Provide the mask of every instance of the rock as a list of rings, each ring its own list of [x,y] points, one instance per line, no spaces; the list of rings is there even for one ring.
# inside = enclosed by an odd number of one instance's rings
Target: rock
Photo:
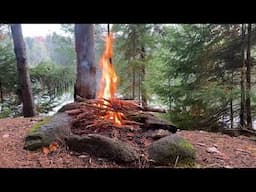
[[[155,140],[157,140],[164,137],[171,135],[171,131],[170,133],[168,130],[158,129],[160,130],[156,130],[155,133],[154,131],[151,137]]]
[[[50,120],[43,123],[36,129],[31,132],[26,136],[25,141],[24,149],[31,150],[35,150],[44,146],[49,146],[52,142],[57,141],[64,141],[64,137],[65,138],[71,134],[72,118],[73,117],[71,117],[65,113],[57,113],[57,114],[53,116]]]
[[[82,158],[88,158],[88,155],[80,155],[77,157]]]
[[[205,150],[209,153],[220,153],[220,151],[217,151],[219,150],[215,147],[209,147]]]
[[[195,152],[193,146],[180,136],[176,134],[171,135],[163,138],[159,140],[152,143],[148,148],[148,150],[149,158],[153,159],[157,164],[170,164],[174,165],[178,156],[178,165],[194,165],[195,157]]]
[[[96,134],[89,134],[86,136],[82,136],[74,135],[66,139],[66,143],[70,150],[71,150],[79,152],[85,152],[91,155],[98,157],[106,158],[118,162],[132,162],[138,159],[138,154],[128,145],[118,140],[115,140],[108,137]]]
[[[9,136],[9,134],[5,134],[1,137],[4,138],[8,138]]]

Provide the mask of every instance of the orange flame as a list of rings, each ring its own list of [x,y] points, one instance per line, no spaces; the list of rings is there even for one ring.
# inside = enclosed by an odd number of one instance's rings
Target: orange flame
[[[111,60],[113,53],[113,47],[112,49],[113,43],[113,35],[111,32],[106,38],[106,42],[105,49],[100,59],[99,65],[102,71],[99,87],[99,89],[97,93],[97,98],[103,98],[109,100],[115,98],[115,95],[117,88],[118,81],[119,79],[115,72],[113,64],[112,65]],[[106,115],[104,118],[108,119],[114,122],[114,124],[118,125],[122,124],[121,120],[123,116],[123,114],[119,112],[108,111]],[[107,101],[104,100],[104,104],[107,104]],[[106,108],[106,106],[104,105],[100,107],[102,107]]]

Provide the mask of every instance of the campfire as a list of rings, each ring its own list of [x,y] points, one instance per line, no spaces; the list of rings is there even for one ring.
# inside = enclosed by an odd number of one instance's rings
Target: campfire
[[[136,100],[123,100],[116,97],[117,87],[119,79],[114,69],[112,61],[113,52],[112,48],[113,44],[113,34],[110,32],[106,39],[105,49],[100,59],[99,64],[102,72],[99,84],[99,88],[95,99],[78,99],[76,102],[65,105],[52,119],[46,127],[42,126],[42,130],[36,136],[34,133],[26,138],[26,148],[33,148],[35,143],[37,148],[39,142],[43,147],[43,152],[47,154],[56,150],[59,146],[55,143],[50,143],[49,147],[45,147],[45,141],[48,145],[48,140],[41,142],[46,138],[51,137],[54,142],[57,138],[65,142],[69,149],[79,153],[84,152],[99,157],[107,158],[117,162],[134,162],[136,167],[143,167],[149,164],[149,154],[146,148],[156,140],[176,132],[177,128],[170,123],[158,117],[152,112],[165,112],[164,110],[141,106]],[[47,137],[41,136],[42,132],[46,132]]]
[[[99,87],[99,89],[97,93],[97,98],[99,99],[103,99],[103,104],[98,104],[98,106],[107,109],[109,109],[108,103],[113,103],[115,101],[119,102],[118,101],[115,96],[117,88],[118,80],[119,80],[114,68],[112,61],[113,49],[112,44],[113,46],[113,35],[114,34],[110,33],[109,34],[106,38],[106,43],[104,52],[100,60],[99,65],[102,72]],[[103,118],[103,119],[107,119],[113,121],[113,123],[117,126],[123,125],[122,124],[122,119],[124,118],[124,114],[120,112],[116,112],[111,110],[109,110]]]
[[[67,104],[60,109],[55,115],[35,126],[31,132],[26,136],[25,141],[24,149],[33,150],[41,148],[44,154],[47,155],[57,151],[60,146],[65,146],[67,150],[71,150],[70,155],[76,155],[80,158],[82,158],[84,162],[88,160],[89,167],[93,167],[92,162],[97,166],[106,164],[122,165],[130,167],[150,167],[154,165],[172,165],[175,167],[179,161],[182,163],[193,163],[195,158],[193,147],[177,134],[174,134],[177,130],[176,126],[160,118],[153,112],[165,112],[164,110],[141,106],[136,100],[124,100],[117,97],[117,89],[119,78],[116,73],[112,62],[113,50],[113,34],[109,32],[106,39],[104,52],[100,58],[99,64],[101,71],[101,77],[99,83],[99,88],[94,99],[88,99],[78,98],[75,102]]]
[[[81,99],[80,102],[75,105],[75,107],[71,107],[71,109],[66,111],[68,114],[74,117],[74,125],[76,131],[79,131],[79,134],[88,133],[93,130],[94,132],[98,132],[103,128],[129,128],[133,129],[140,128],[157,129],[161,128],[168,129],[172,129],[176,131],[176,128],[164,121],[159,119],[153,114],[145,111],[156,112],[165,112],[164,110],[158,109],[154,109],[147,107],[142,107],[139,103],[134,100],[124,100],[118,99],[116,95],[119,78],[116,73],[112,62],[113,50],[113,33],[109,33],[106,37],[105,42],[105,48],[99,62],[99,66],[101,70],[101,76],[99,84],[99,88],[95,99],[85,100],[87,99]]]

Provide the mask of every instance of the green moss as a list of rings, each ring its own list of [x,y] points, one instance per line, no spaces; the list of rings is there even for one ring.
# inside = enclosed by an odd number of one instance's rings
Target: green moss
[[[183,157],[185,158],[180,159],[180,160],[178,164],[180,165],[178,166],[182,166],[185,167],[183,166],[193,167],[195,164],[195,151],[192,145],[185,140],[183,139],[181,139],[178,144],[183,150],[181,151],[186,151],[186,154],[182,154],[184,155]]]
[[[181,167],[179,168],[188,167],[194,167],[195,165],[195,151],[192,145],[182,138],[173,135],[172,141],[169,141],[165,139],[167,141],[159,141],[152,146],[149,150],[150,155],[157,163],[164,164],[168,164],[172,166],[174,166],[176,162],[177,163],[175,167]]]
[[[37,132],[39,128],[49,122],[52,118],[51,115],[50,117],[46,117],[41,121],[38,122],[34,124],[32,128],[30,129],[29,134]]]
[[[186,140],[180,140],[179,145],[183,147],[183,148],[192,152],[193,153],[194,153],[194,149],[192,145],[193,144],[188,143]]]

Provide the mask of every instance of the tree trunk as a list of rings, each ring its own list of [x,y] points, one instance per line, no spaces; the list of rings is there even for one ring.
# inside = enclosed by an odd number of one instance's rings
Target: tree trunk
[[[135,81],[136,83],[135,78],[135,68],[136,67],[132,66],[132,97],[133,101],[135,98]]]
[[[248,28],[247,29],[248,33],[247,46],[246,63],[247,70],[246,73],[246,111],[247,117],[247,128],[252,129],[252,125],[251,110],[250,94],[251,88],[251,64],[250,59],[251,55],[250,51],[251,53],[251,24],[248,24]]]
[[[231,91],[230,106],[230,116],[231,124],[231,128],[233,128],[233,94],[232,96],[233,92],[232,94],[233,89],[233,85],[234,75],[233,68],[230,70],[232,70],[231,73]]]
[[[96,72],[95,53],[94,32],[94,28],[93,24],[76,24],[75,27],[75,42],[77,58],[77,75],[75,87],[75,94],[76,92],[75,99],[77,95],[83,98],[90,99],[91,99],[95,98],[96,94]]]
[[[141,57],[142,61],[141,70],[141,90],[142,94],[141,92],[142,100],[142,106],[145,107],[147,106],[147,95],[146,88],[144,84],[146,72],[145,69],[145,49],[143,46],[141,49]]]
[[[12,34],[14,46],[15,55],[16,55],[17,64],[18,76],[19,84],[19,88],[21,91],[21,97],[23,105],[23,113],[24,117],[30,117],[35,116],[35,110],[32,92],[30,77],[28,71],[27,59],[26,54],[25,43],[23,37],[21,26],[21,24],[12,24],[11,27]]]
[[[138,73],[138,101],[140,105],[142,104],[141,99],[141,83],[142,83],[141,79],[141,75],[142,75],[140,71]]]
[[[0,99],[1,99],[0,103],[3,103],[3,90],[1,80],[0,83]]]
[[[244,54],[245,48],[245,42],[244,44],[245,38],[245,26],[246,25],[242,24],[242,54],[241,53],[242,60],[241,77],[241,83],[240,81],[241,87],[241,100],[240,117],[240,126],[243,127],[245,126],[245,69],[246,71],[245,64]]]

